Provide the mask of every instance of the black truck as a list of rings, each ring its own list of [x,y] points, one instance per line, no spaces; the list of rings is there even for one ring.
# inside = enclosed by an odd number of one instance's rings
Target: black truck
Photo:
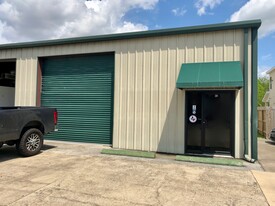
[[[57,110],[53,108],[35,107],[0,107],[0,148],[5,144],[11,146],[15,145],[18,152],[23,156],[30,156],[38,154],[43,145],[43,135],[51,132],[56,131],[57,121],[58,117]]]

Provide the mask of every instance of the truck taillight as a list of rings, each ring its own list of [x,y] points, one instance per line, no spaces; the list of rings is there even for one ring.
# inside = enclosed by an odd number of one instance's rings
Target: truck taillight
[[[58,114],[57,111],[54,111],[54,124],[57,125],[58,118]]]

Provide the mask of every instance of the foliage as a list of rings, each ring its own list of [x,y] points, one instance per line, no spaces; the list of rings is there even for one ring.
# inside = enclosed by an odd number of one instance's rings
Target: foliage
[[[265,94],[269,89],[269,79],[266,77],[262,77],[258,78],[258,97],[257,102],[258,100],[258,106],[264,106],[264,102],[263,104],[262,100]]]

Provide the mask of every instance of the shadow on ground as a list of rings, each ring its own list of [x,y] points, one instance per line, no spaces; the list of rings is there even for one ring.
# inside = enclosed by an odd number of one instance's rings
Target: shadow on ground
[[[274,142],[270,140],[266,140],[265,142],[270,145],[274,145],[275,147],[275,142]]]
[[[0,149],[0,163],[5,161],[21,158],[25,158],[21,156],[20,156],[17,151],[15,146],[11,146],[5,145]],[[55,148],[57,147],[52,145],[47,144],[42,146],[44,147],[41,150],[42,152],[48,150]]]
[[[23,157],[19,156],[17,152],[15,147],[14,146],[10,146],[4,145],[0,150],[0,162],[6,161],[12,159],[22,158]]]
[[[42,150],[43,151],[44,151],[56,148],[57,146],[46,144],[44,144]]]

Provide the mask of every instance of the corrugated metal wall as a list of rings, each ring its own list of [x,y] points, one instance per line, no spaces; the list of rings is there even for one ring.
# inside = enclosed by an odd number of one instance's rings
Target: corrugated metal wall
[[[228,61],[242,61],[243,57],[243,31],[225,31],[219,32],[194,34],[134,41],[128,41],[127,44],[122,44],[120,51],[117,55],[116,62],[116,77],[115,81],[116,87],[115,91],[120,93],[115,95],[115,105],[119,107],[115,109],[114,136],[114,146],[120,148],[148,150],[165,152],[184,153],[184,112],[185,92],[175,88],[175,86],[181,63],[203,62]],[[242,125],[242,114],[237,114],[241,122],[236,123],[236,131],[243,129],[238,125]],[[242,111],[242,105],[239,99],[238,110]],[[237,138],[236,142],[237,146],[242,142]],[[242,136],[242,131],[238,131],[238,137]],[[237,98],[241,98],[240,94]]]
[[[179,70],[182,63],[229,61],[239,61],[243,62],[243,30],[229,30],[225,31],[178,35],[173,36],[111,41],[107,42],[87,43],[45,47],[29,49],[20,49],[0,51],[0,59],[11,58],[17,58],[16,81],[16,105],[36,105],[37,57],[48,56],[115,51],[115,84],[114,113],[113,146],[116,148],[121,148],[167,152],[178,153],[184,153],[184,124],[185,92],[181,90],[175,89],[176,81]],[[240,122],[236,121],[236,148],[242,148],[242,90],[237,92],[236,101],[236,114]],[[240,150],[236,149],[236,158],[240,155]]]

